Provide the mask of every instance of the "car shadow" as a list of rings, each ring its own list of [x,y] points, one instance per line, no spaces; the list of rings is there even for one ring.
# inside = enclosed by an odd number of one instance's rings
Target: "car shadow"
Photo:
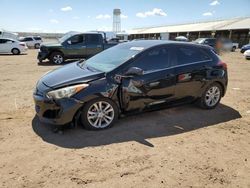
[[[60,66],[56,64],[54,64],[49,61],[42,61],[44,62],[39,63],[41,62],[38,62],[38,66]],[[70,60],[67,60],[61,64],[60,65],[64,65],[75,62],[81,60],[79,59],[74,59]]]
[[[210,110],[202,110],[192,105],[188,105],[156,111],[143,113],[141,114],[129,116],[119,119],[113,127],[109,129],[98,131],[88,131],[80,127],[73,129],[68,129],[63,132],[63,134],[57,134],[53,133],[50,125],[40,123],[39,119],[35,116],[32,121],[32,125],[34,132],[42,138],[46,142],[65,148],[82,148],[92,146],[96,146],[107,145],[115,143],[120,143],[130,141],[135,141],[153,148],[155,146],[145,139],[169,136],[179,134],[214,125],[236,119],[241,117],[240,113],[234,109],[221,103],[216,109]]]

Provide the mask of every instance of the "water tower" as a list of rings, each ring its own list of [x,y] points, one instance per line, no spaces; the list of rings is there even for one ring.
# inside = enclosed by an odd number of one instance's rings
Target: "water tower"
[[[121,10],[119,9],[114,9],[113,12],[113,32],[117,33],[121,31],[121,19],[120,14],[121,16]]]

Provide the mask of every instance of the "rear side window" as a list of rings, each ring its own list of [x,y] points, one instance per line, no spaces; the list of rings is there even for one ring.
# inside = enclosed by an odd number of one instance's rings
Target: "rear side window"
[[[101,44],[102,37],[100,36],[102,35],[96,34],[89,34],[86,36],[86,40],[87,44]]]
[[[144,52],[143,56],[139,58],[133,62],[132,66],[141,68],[142,69],[145,71],[150,71],[162,69],[169,67],[169,52],[168,48],[162,47],[164,48],[158,48],[150,50],[146,52]]]
[[[26,39],[25,37],[23,41],[32,41],[34,40],[30,37],[27,37]]]
[[[215,44],[216,43],[216,39],[207,39],[206,38],[205,43],[211,44]]]
[[[0,44],[6,43],[8,41],[5,39],[0,39]]]
[[[83,43],[85,39],[84,36],[85,35],[76,35],[72,37],[71,38],[70,40],[72,45],[76,44]]]
[[[41,37],[34,37],[35,40],[41,40]]]
[[[211,59],[207,53],[202,49],[194,47],[188,46],[190,47],[187,46],[183,47],[177,47],[176,51],[177,61],[177,65],[183,65],[191,63],[199,62],[203,61],[207,61],[211,60]]]

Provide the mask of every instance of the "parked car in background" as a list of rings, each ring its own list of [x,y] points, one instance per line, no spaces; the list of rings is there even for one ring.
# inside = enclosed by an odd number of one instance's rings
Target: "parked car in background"
[[[200,44],[207,45],[208,45],[212,47],[216,50],[230,51],[234,52],[239,46],[239,44],[237,43],[233,43],[230,39],[218,38],[198,38],[198,39],[193,42]],[[216,49],[219,47],[221,49]]]
[[[221,39],[222,45],[222,50],[229,51],[230,51],[234,52],[239,46],[239,44],[238,43],[234,43],[229,39]]]
[[[25,43],[24,42],[20,42],[16,40],[7,38],[0,38],[0,53],[3,54],[7,54],[11,53],[15,55],[16,55],[26,52],[28,48],[27,47]]]
[[[243,53],[248,50],[250,50],[250,44],[249,44],[242,46],[241,51],[241,53]]]
[[[175,41],[179,41],[188,42],[189,41],[187,37],[183,36],[179,36],[175,38]]]
[[[199,38],[195,40],[194,43],[205,45],[208,45],[214,48],[215,50],[216,46],[217,40],[216,38]]]
[[[157,40],[146,40],[142,41],[134,41],[120,44],[104,51],[92,57],[85,61],[82,60],[62,67],[46,74],[38,81],[33,95],[35,103],[35,107],[37,115],[41,121],[54,124],[61,125],[73,122],[80,122],[88,129],[92,129],[96,130],[111,127],[120,114],[124,114],[146,110],[157,109],[170,104],[178,104],[196,101],[199,106],[206,109],[214,109],[219,103],[221,98],[225,95],[228,81],[227,74],[227,65],[221,61],[209,46],[193,44],[194,43]]]
[[[100,52],[117,44],[118,43],[107,43],[106,40],[105,34],[96,32],[90,32],[88,33],[81,33],[66,35],[61,38],[58,43],[54,43],[46,44],[41,45],[37,59],[38,57],[39,62],[41,62],[46,59],[49,59],[51,63],[58,64],[60,64],[64,62],[64,60],[69,59],[84,58],[88,58]]]
[[[244,55],[246,59],[250,59],[250,48],[248,51],[247,49],[244,53]]]
[[[40,46],[42,42],[43,42],[41,37],[39,36],[30,36],[26,37],[21,37],[20,36],[19,41],[24,42],[25,42],[28,47],[31,48],[39,49]]]

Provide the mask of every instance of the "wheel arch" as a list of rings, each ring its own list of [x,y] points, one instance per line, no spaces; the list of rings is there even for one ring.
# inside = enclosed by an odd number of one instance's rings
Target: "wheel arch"
[[[225,87],[220,81],[216,81],[211,84],[215,83],[219,84],[221,86],[222,90],[222,97],[224,97],[225,93]]]
[[[121,112],[119,103],[111,98],[105,96],[97,95],[92,95],[90,96],[83,101],[81,101],[82,104],[78,109],[74,115],[72,119],[72,121],[74,125],[74,126],[81,125],[82,125],[81,120],[80,122],[81,118],[81,113],[84,108],[88,102],[90,102],[99,98],[102,99],[102,98],[107,99],[111,101],[117,106],[118,112],[118,117],[120,116]]]
[[[48,57],[50,57],[52,53],[58,52],[62,54],[65,59],[65,55],[61,50],[57,49],[54,49],[50,51],[48,55]]]
[[[18,50],[20,52],[18,54],[22,53],[21,52],[21,50],[19,48],[15,47],[14,46],[11,50],[12,54],[13,52],[13,50]]]

